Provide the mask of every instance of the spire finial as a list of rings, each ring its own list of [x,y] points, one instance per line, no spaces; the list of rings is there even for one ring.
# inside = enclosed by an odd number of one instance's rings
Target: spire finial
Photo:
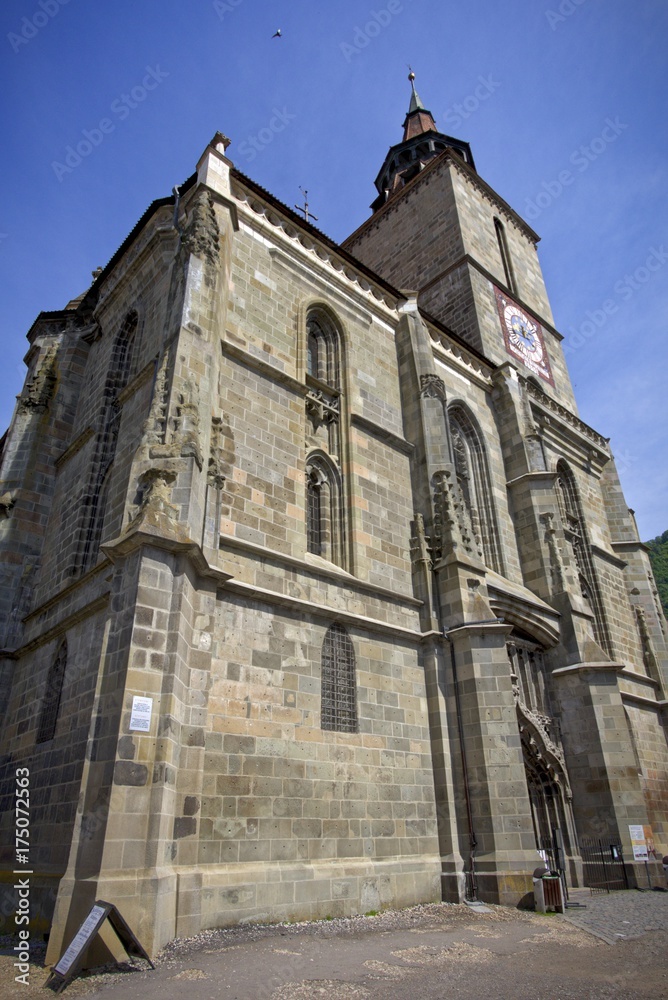
[[[409,71],[408,80],[410,81],[412,90],[411,99],[409,109],[409,114],[419,110],[425,110],[422,102],[415,88],[415,74],[410,65],[408,65]]]

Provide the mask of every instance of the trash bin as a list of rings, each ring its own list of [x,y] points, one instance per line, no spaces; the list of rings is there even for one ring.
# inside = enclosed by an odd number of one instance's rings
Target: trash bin
[[[559,874],[546,869],[536,869],[533,875],[535,911],[545,913],[551,911],[563,913],[565,909],[562,883]]]

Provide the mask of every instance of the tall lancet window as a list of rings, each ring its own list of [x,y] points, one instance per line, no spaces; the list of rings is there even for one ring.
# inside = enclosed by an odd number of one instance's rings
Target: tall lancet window
[[[517,295],[517,288],[512,261],[508,247],[505,228],[499,219],[495,217],[494,221],[497,239],[507,287],[513,294]]]
[[[352,733],[358,730],[355,657],[353,644],[345,628],[336,623],[328,629],[323,642],[321,661],[321,729]]]
[[[67,663],[67,643],[64,639],[59,646],[55,657],[50,667],[44,692],[36,742],[41,743],[51,740],[55,734]]]
[[[612,655],[611,643],[597,581],[578,489],[573,472],[564,461],[560,460],[557,467],[556,491],[565,539],[569,543],[577,571],[581,596],[589,606],[594,616],[594,629],[595,639],[608,655]]]
[[[343,444],[342,417],[343,396],[341,391],[342,355],[342,328],[329,308],[325,304],[312,306],[306,314],[306,366],[305,431],[307,456],[305,474],[306,551],[341,566],[345,566],[346,534],[345,527],[342,448]]]
[[[88,491],[83,503],[85,519],[81,545],[80,566],[84,571],[93,567],[97,560],[108,502],[110,481],[120,427],[121,415],[121,405],[118,397],[129,381],[132,368],[139,317],[135,311],[128,313],[113,343],[103,394],[96,450]]]
[[[471,524],[485,563],[489,568],[501,573],[503,569],[498,538],[498,532],[486,454],[481,434],[475,422],[463,406],[455,403],[449,407],[448,413],[453,455],[458,484]]]

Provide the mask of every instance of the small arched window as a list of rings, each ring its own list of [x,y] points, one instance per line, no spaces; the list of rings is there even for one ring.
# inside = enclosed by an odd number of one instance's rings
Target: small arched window
[[[313,554],[321,556],[338,565],[343,565],[343,530],[340,475],[332,462],[323,454],[315,454],[308,457],[306,469],[306,507],[307,551]]]
[[[321,729],[326,730],[353,733],[358,731],[355,657],[353,644],[346,630],[336,622],[328,629],[323,642],[321,661]]]
[[[60,645],[50,668],[42,701],[42,705],[36,742],[41,743],[51,740],[55,734],[67,662],[67,643],[64,639]]]
[[[310,310],[307,317],[307,373],[332,388],[340,390],[340,339],[337,329],[324,310],[315,308]]]

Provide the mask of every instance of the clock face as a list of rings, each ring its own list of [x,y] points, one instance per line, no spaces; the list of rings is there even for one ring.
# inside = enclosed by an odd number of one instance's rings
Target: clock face
[[[495,289],[497,303],[507,351],[513,357],[518,359],[533,372],[552,384],[554,384],[547,355],[545,349],[542,331],[538,322],[534,320],[519,306],[498,289]]]

